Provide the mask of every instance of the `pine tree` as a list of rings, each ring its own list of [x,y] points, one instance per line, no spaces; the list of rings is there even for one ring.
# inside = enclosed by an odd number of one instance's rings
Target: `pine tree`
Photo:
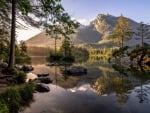
[[[129,40],[131,38],[132,34],[131,26],[129,24],[128,20],[124,17],[121,15],[118,19],[117,23],[114,29],[114,36],[113,34],[114,38],[113,36],[115,42],[119,43],[121,46],[122,48],[123,46],[124,41]]]
[[[60,53],[61,52],[63,56],[63,60],[68,61],[73,61],[74,59],[73,51],[74,49],[73,45],[69,37],[65,37],[67,38],[64,38],[62,45],[60,49]]]
[[[143,23],[144,22],[140,22],[140,24],[137,29],[137,33],[135,33],[137,37],[140,37],[141,39],[141,47],[140,47],[132,51],[134,52],[135,51],[136,52],[134,58],[135,56],[138,57],[136,56],[140,57],[138,59],[138,63],[141,67],[142,63],[142,61],[143,61],[145,56],[148,54],[149,48],[148,46],[144,45],[144,38],[149,38],[150,31],[149,30],[149,26],[148,25]]]
[[[138,26],[136,35],[137,37],[141,37],[141,44],[143,48],[144,42],[144,38],[149,38],[150,31],[149,30],[149,26],[148,25],[143,23],[144,22],[140,22],[140,25]]]

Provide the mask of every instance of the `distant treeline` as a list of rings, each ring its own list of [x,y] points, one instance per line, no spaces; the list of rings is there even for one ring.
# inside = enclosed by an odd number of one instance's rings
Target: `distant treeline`
[[[50,48],[48,47],[39,47],[31,46],[27,46],[27,52],[29,56],[49,56]]]

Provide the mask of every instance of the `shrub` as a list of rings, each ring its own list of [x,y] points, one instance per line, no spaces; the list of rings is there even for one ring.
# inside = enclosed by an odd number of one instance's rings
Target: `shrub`
[[[61,60],[63,56],[62,56],[59,54],[53,55],[55,54],[51,54],[49,57],[49,61],[52,62],[56,61],[54,62],[60,61],[61,61]]]
[[[26,73],[22,71],[15,68],[7,68],[9,69],[4,69],[3,72],[4,73],[12,75],[13,79],[13,83],[22,84],[20,83],[25,83],[26,77]]]
[[[8,108],[6,104],[0,101],[0,113],[9,113],[9,112]]]
[[[75,60],[74,56],[65,56],[67,57],[63,57],[62,60],[62,61],[69,62],[74,62]]]
[[[15,78],[15,80],[16,80],[18,84],[25,83],[26,77],[26,73],[22,72],[24,71],[19,71]]]
[[[33,99],[33,93],[35,88],[35,84],[33,83],[29,83],[24,85],[19,89],[19,91],[21,98],[21,103],[20,104],[24,106],[24,105],[28,105]]]
[[[5,92],[1,94],[0,95],[0,113],[18,113],[21,108],[25,105],[29,105],[29,104],[33,99],[33,94],[35,87],[36,86],[32,83],[29,83],[25,84],[21,86],[17,87],[13,87],[9,89]]]
[[[30,64],[31,62],[31,58],[28,56],[17,56],[16,59],[16,63],[19,64]]]
[[[122,47],[118,49],[114,50],[114,52],[112,54],[113,57],[116,57],[121,55],[130,47],[126,46],[123,46],[125,47]]]
[[[9,89],[5,92],[6,93],[1,94],[1,97],[6,104],[9,110],[9,113],[18,113],[20,106],[21,98],[19,92],[17,88],[11,88]]]
[[[2,71],[5,73],[7,73],[13,75],[18,75],[18,70],[15,68],[7,68]]]
[[[3,59],[4,62],[7,62],[8,60],[8,53],[4,52],[0,54],[0,59]]]

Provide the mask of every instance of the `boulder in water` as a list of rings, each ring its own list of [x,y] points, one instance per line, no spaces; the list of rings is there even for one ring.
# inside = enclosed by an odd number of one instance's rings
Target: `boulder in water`
[[[51,89],[47,86],[43,84],[36,84],[36,86],[35,90],[39,92],[49,92],[50,90]]]
[[[79,66],[74,66],[67,68],[66,72],[68,73],[66,74],[79,74],[77,75],[86,74],[87,73],[87,69],[83,67]]]
[[[35,78],[34,81],[37,83],[43,83],[48,84],[52,83],[53,80],[49,77],[37,77],[39,78]]]

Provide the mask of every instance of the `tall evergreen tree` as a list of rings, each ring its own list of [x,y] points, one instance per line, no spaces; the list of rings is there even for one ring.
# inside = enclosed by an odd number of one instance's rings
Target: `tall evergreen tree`
[[[121,45],[122,48],[123,46],[124,41],[129,40],[131,38],[132,34],[131,26],[129,24],[128,20],[124,17],[121,15],[118,19],[117,23],[114,29],[114,41],[115,41]]]
[[[10,52],[9,59],[8,68],[13,68],[13,67],[15,63],[15,35],[16,21],[16,10],[17,0],[12,0],[12,11],[11,16],[12,14],[11,27],[11,37],[10,41],[11,39],[10,44]]]
[[[141,38],[141,44],[143,48],[144,42],[144,38],[149,38],[150,34],[149,36],[150,32],[149,29],[150,31],[150,29],[148,25],[143,23],[144,22],[140,22],[140,25],[138,26],[136,36]]]
[[[9,34],[10,30],[10,20],[9,16],[10,12],[10,4],[7,4],[3,1],[5,0],[0,0],[0,60],[2,59],[6,61],[6,60],[8,56],[9,51],[8,48],[10,47],[8,47],[10,43],[9,39],[10,33]]]
[[[20,48],[22,53],[27,53],[27,47],[25,41],[20,41]]]
[[[74,60],[74,56],[73,53],[74,48],[72,43],[69,37],[65,37],[67,38],[64,38],[62,45],[60,49],[60,51],[61,51],[65,61],[72,60]]]

